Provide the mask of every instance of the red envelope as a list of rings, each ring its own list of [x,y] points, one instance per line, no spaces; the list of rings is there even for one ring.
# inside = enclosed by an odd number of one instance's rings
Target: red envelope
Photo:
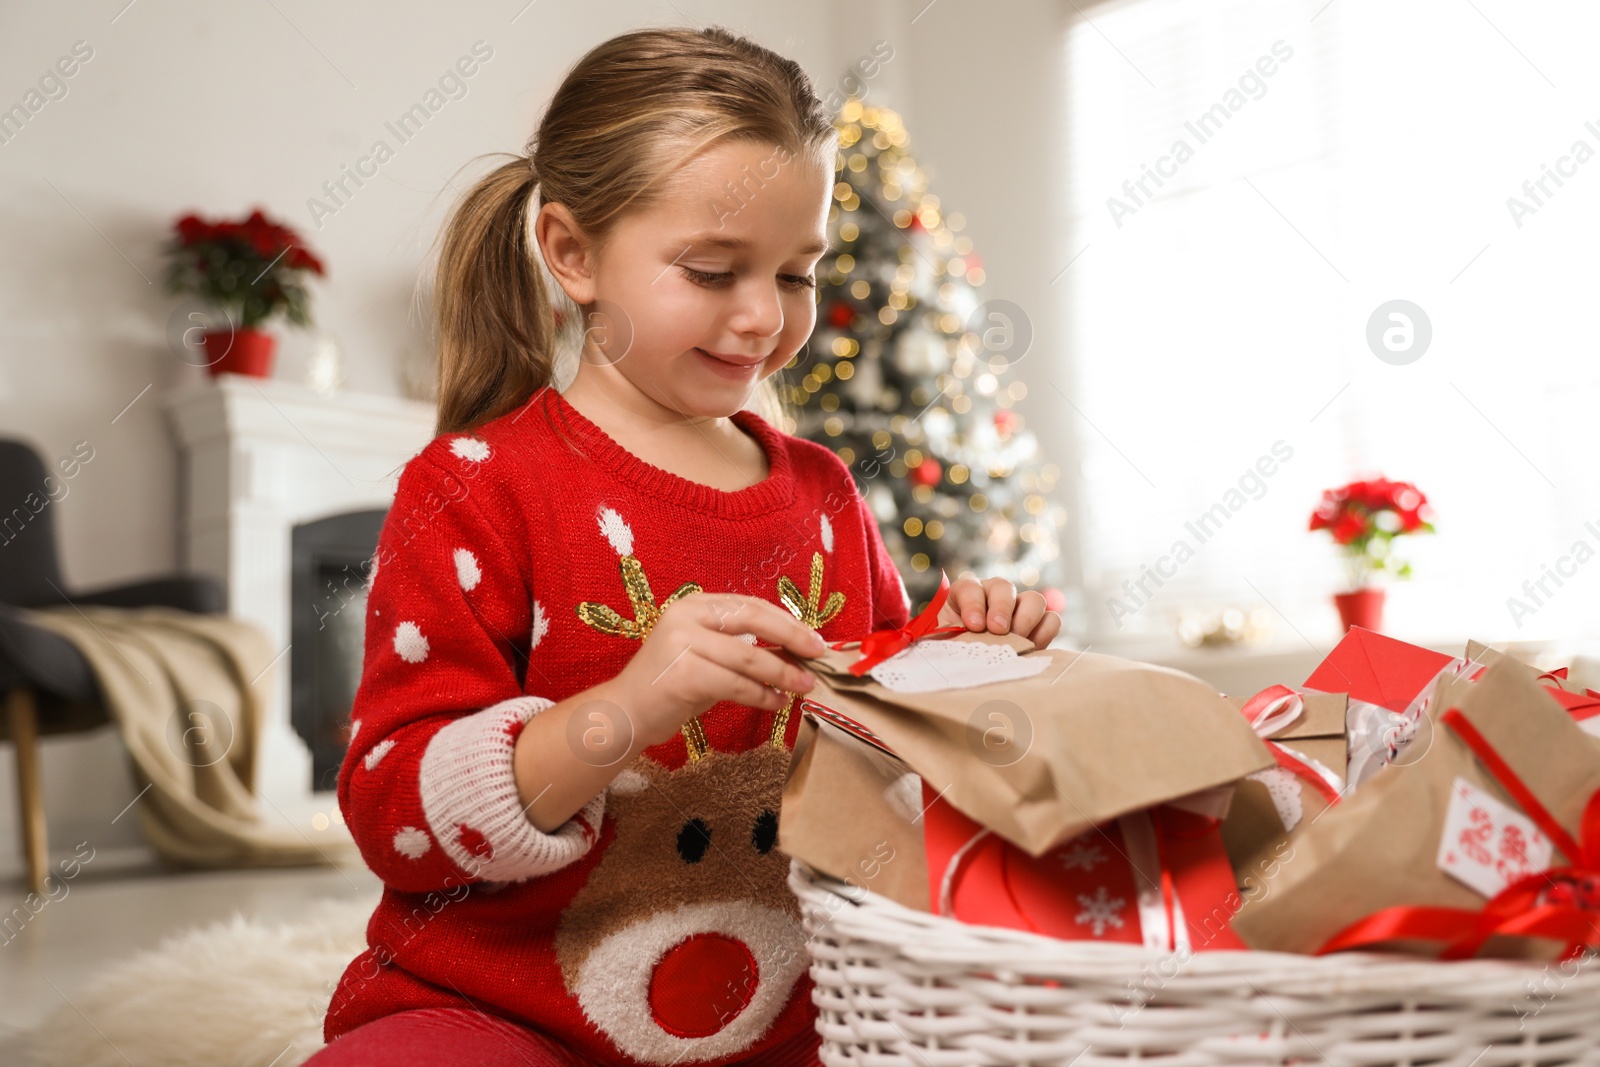
[[[1351,698],[1380,706],[1395,712],[1403,712],[1412,700],[1455,657],[1407,643],[1353,625],[1343,638],[1304,682],[1305,688],[1327,693],[1346,693]]]

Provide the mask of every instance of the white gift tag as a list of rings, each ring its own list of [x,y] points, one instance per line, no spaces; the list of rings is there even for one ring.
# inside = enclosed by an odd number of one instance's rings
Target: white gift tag
[[[1550,840],[1531,819],[1459,776],[1454,782],[1437,861],[1442,870],[1478,893],[1491,898],[1520,878],[1549,869],[1553,850]]]
[[[1041,673],[1051,661],[1045,657],[1021,657],[1010,645],[948,640],[927,640],[916,642],[870,669],[868,673],[881,685],[895,692],[916,693],[965,688],[1030,677]]]

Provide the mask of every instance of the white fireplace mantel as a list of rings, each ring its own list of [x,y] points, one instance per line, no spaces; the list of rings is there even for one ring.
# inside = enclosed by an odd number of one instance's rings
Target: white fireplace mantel
[[[170,395],[165,403],[180,449],[182,498],[179,535],[186,569],[219,578],[227,593],[229,614],[259,625],[285,653],[275,662],[258,766],[258,793],[295,822],[312,809],[330,810],[331,794],[313,794],[310,750],[291,727],[289,699],[291,533],[295,525],[354,510],[389,507],[400,469],[433,438],[436,412],[434,404],[378,395],[342,393],[324,394],[292,382],[225,374],[205,379]]]

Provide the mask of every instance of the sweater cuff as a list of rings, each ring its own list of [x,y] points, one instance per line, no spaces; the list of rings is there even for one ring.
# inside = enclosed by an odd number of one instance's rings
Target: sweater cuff
[[[597,840],[605,804],[605,790],[600,792],[566,822],[548,834],[538,829],[526,814],[514,777],[513,758],[516,736],[531,717],[555,703],[544,697],[523,695],[453,720],[432,736],[422,756],[419,773],[420,801],[430,830],[446,855],[471,877],[488,881],[520,881],[559,869],[583,857]]]

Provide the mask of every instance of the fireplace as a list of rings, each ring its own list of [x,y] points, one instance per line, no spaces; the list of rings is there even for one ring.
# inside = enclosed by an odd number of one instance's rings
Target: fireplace
[[[276,665],[255,683],[268,688],[257,771],[257,792],[293,825],[327,832],[335,810],[332,775],[345,745],[341,734],[360,661],[365,571],[401,470],[434,436],[436,409],[432,403],[357,393],[322,394],[295,382],[225,374],[196,380],[167,399],[167,412],[180,446],[182,566],[219,578],[227,591],[229,615],[257,624],[282,651]]]
[[[292,728],[311,751],[313,791],[333,790],[348,741],[347,723],[360,677],[364,642],[367,577],[387,509],[368,509],[294,525],[291,536],[290,600],[291,604],[290,712]]]

